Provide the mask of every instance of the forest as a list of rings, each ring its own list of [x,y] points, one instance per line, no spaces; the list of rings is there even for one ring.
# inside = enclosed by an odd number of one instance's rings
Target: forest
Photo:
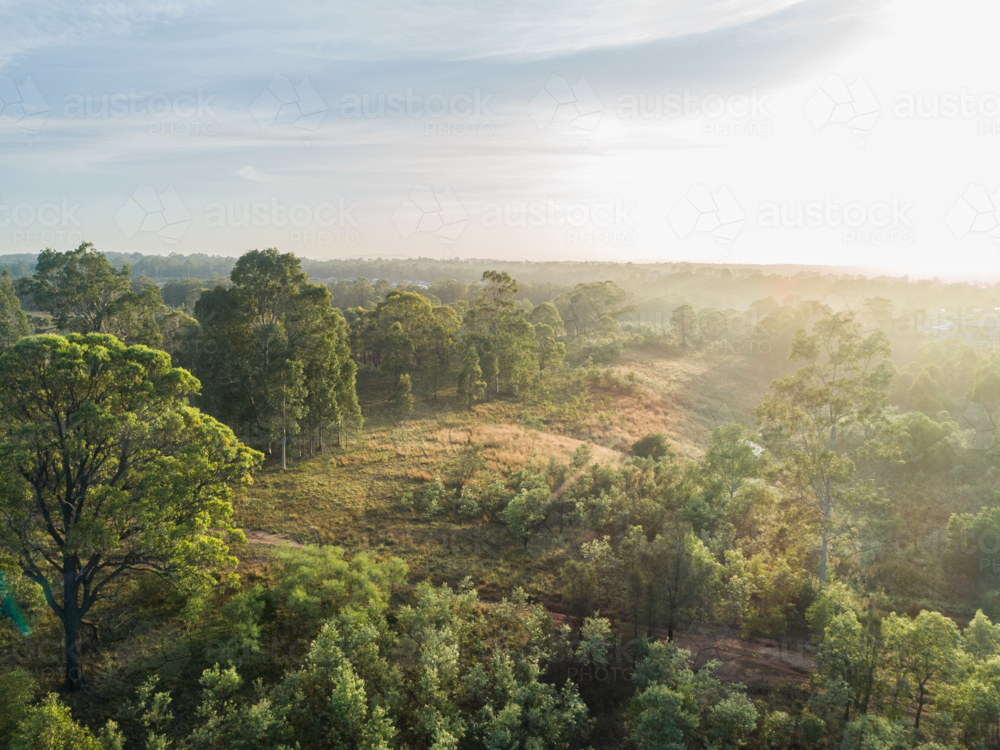
[[[4,258],[0,295],[0,747],[90,749],[625,750],[1000,748],[1000,286],[857,275],[848,269],[685,264],[525,263],[461,260],[312,260],[267,247],[238,257],[107,255],[86,242],[75,250]]]

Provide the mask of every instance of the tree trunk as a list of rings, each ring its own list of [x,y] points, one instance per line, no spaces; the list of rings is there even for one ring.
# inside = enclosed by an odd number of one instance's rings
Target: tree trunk
[[[81,616],[78,606],[78,592],[79,584],[76,579],[76,573],[71,566],[67,565],[64,577],[64,593],[63,610],[65,673],[64,689],[68,691],[75,691],[81,688],[84,682],[80,637],[80,622]]]
[[[832,501],[829,482],[827,482],[823,504],[822,523],[822,538],[820,568],[819,582],[821,586],[825,585],[826,579],[829,541],[829,522],[831,514]]]
[[[283,429],[281,448],[281,452],[282,468],[283,470],[287,468],[286,459],[286,451],[287,435]]]
[[[925,700],[925,680],[919,683],[919,693],[918,708],[915,721],[915,730],[919,731],[921,716]]]

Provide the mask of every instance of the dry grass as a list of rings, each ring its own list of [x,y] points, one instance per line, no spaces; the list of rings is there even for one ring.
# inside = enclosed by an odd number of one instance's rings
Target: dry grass
[[[596,374],[575,370],[548,397],[519,402],[506,400],[480,404],[470,411],[456,405],[453,393],[417,402],[412,416],[402,419],[387,412],[384,402],[365,402],[366,430],[345,449],[307,460],[295,460],[285,473],[271,460],[250,494],[237,508],[241,526],[281,534],[300,542],[339,544],[349,551],[365,550],[402,557],[410,566],[413,577],[453,582],[471,574],[484,595],[505,593],[518,584],[537,594],[553,592],[552,577],[581,540],[556,539],[543,532],[523,551],[504,536],[503,528],[447,520],[423,521],[399,504],[400,497],[437,477],[447,478],[449,468],[468,447],[480,443],[489,469],[506,475],[537,460],[546,462],[553,457],[566,462],[585,440],[594,443],[594,459],[602,463],[622,461],[633,441],[652,431],[665,431],[681,458],[697,458],[711,429],[734,419],[752,424],[752,409],[774,375],[735,357],[696,354],[670,359],[630,350],[619,363]]]

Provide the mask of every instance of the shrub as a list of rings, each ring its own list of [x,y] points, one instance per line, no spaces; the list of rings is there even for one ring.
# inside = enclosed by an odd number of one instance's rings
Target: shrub
[[[664,434],[659,432],[654,432],[646,435],[635,442],[632,446],[632,453],[639,457],[657,460],[672,454],[668,441]]]

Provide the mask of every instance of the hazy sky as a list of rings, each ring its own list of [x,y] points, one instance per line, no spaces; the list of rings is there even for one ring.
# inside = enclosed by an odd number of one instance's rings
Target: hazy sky
[[[986,0],[830,2],[691,0],[348,2],[291,6],[250,2],[49,2],[6,0],[0,14],[0,252],[34,252],[45,246],[67,249],[84,239],[114,251],[239,254],[247,248],[273,246],[318,258],[373,256],[485,257],[524,259],[692,260],[743,263],[866,264],[905,272],[1000,277],[1000,92],[995,41],[1000,6]]]

